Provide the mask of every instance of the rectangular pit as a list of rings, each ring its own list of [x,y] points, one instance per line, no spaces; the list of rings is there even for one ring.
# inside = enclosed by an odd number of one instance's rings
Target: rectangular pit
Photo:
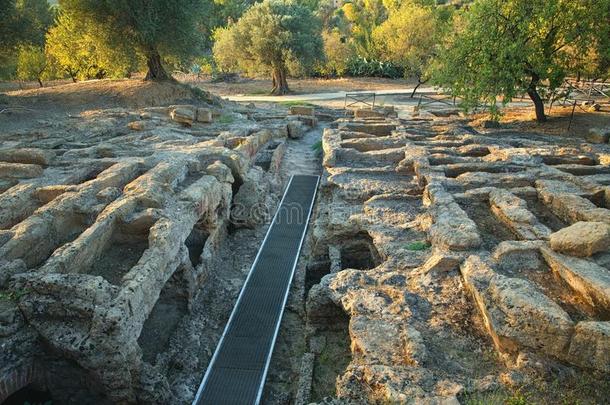
[[[123,277],[129,270],[137,264],[149,246],[148,241],[149,231],[153,224],[147,224],[143,226],[133,225],[121,223],[116,223],[113,227],[111,234],[105,242],[101,252],[92,263],[91,267],[87,273],[96,276],[101,276],[113,285],[120,285]]]
[[[164,287],[160,294],[159,298],[145,322],[142,330],[138,339],[138,344],[142,350],[143,360],[151,364],[155,364],[157,355],[166,352],[169,346],[171,337],[177,329],[181,320],[188,312],[188,300],[186,295],[179,286],[179,281],[172,277]]]
[[[480,234],[482,242],[482,248],[491,252],[500,242],[516,239],[514,235],[507,226],[502,223],[492,212],[488,203],[474,200],[467,201],[458,201],[459,206],[465,211],[469,218],[475,222]]]

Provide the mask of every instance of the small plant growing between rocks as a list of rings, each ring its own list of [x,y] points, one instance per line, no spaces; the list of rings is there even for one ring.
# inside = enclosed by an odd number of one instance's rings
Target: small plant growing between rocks
[[[0,301],[17,301],[22,297],[28,293],[28,291],[19,289],[17,290],[10,290],[0,291]]]
[[[229,124],[234,122],[234,117],[230,116],[232,115],[225,115],[227,114],[220,116],[217,122],[223,124]]]
[[[425,241],[416,241],[406,245],[406,249],[412,251],[421,251],[429,249],[431,246],[430,242]]]

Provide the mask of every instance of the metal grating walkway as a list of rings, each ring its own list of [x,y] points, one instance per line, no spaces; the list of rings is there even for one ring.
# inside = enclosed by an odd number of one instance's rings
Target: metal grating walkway
[[[252,266],[192,405],[241,405],[258,404],[261,398],[264,383],[287,298],[315,198],[319,177],[298,175],[291,178],[280,204]]]

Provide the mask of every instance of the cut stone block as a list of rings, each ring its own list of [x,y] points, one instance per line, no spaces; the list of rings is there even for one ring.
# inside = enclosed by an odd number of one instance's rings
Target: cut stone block
[[[547,247],[542,247],[541,252],[545,260],[551,269],[557,273],[575,292],[579,294],[591,305],[601,310],[610,311],[610,271],[590,261],[582,259],[566,256],[555,252]]]
[[[588,257],[600,252],[610,251],[610,225],[602,222],[583,222],[581,221],[550,235],[550,242],[551,248],[555,251],[573,256],[584,257]]]
[[[572,362],[583,367],[596,369],[606,373],[610,373],[610,322],[579,322],[576,326],[569,350],[569,357]]]

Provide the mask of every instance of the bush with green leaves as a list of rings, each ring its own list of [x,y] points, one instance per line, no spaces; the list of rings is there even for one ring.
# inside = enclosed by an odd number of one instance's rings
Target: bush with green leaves
[[[23,45],[18,50],[16,76],[17,74],[17,79],[24,81],[30,81],[34,80],[38,82],[41,88],[43,86],[43,79],[54,79],[59,75],[52,58],[48,58],[43,48],[32,45]]]
[[[316,68],[316,73],[324,77],[329,77],[344,76],[347,72],[349,59],[356,53],[351,43],[342,35],[338,29],[335,29],[331,31],[324,31],[322,35],[324,46],[324,53],[325,59],[319,62],[318,66]]]
[[[46,40],[46,50],[48,55],[54,58],[61,67],[74,81],[108,77],[113,78],[124,77],[136,70],[142,63],[142,59],[135,50],[116,38],[116,35],[88,20],[82,20],[69,11],[60,11],[55,24],[49,31]]]
[[[31,46],[44,47],[44,42],[45,34],[48,28],[52,25],[54,17],[54,11],[46,0],[0,0],[0,78],[7,79],[11,79],[15,78],[17,69],[19,48],[25,46]]]
[[[273,81],[272,94],[281,95],[289,92],[287,77],[289,73],[295,75],[309,72],[322,55],[323,47],[320,22],[310,9],[294,1],[284,0],[266,0],[253,6],[235,23],[216,31],[213,52],[218,66],[224,71],[233,71],[239,69],[249,74],[270,74]]]
[[[419,82],[413,91],[413,95],[418,87],[430,78],[430,64],[436,53],[447,24],[442,12],[435,5],[423,5],[413,0],[405,0],[395,8],[390,8],[388,19],[374,29],[373,34],[374,47],[379,58],[403,69],[405,76],[415,77]]]
[[[576,58],[585,57],[591,45],[606,41],[601,38],[608,30],[608,21],[610,10],[610,0],[479,0],[463,10],[456,20],[456,31],[448,40],[434,70],[435,82],[455,95],[463,98],[465,107],[470,108],[484,103],[494,116],[498,115],[498,98],[504,105],[520,94],[527,94],[534,103],[537,120],[541,122],[546,120],[543,100],[540,94],[541,85],[556,89],[570,72],[571,62]],[[601,52],[608,52],[607,48]]]
[[[349,58],[347,65],[347,75],[352,76],[377,77],[394,78],[399,78],[404,76],[404,69],[390,62],[383,61],[376,59],[369,59],[359,56]]]

